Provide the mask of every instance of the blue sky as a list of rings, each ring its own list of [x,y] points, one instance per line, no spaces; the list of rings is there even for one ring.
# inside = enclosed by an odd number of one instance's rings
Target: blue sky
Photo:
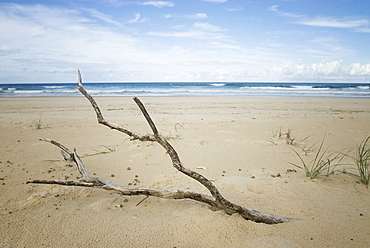
[[[370,82],[370,4],[368,0],[173,0],[156,1],[142,0],[69,0],[19,1],[0,1],[0,83],[23,82],[76,82],[76,69],[81,69],[85,82],[115,81],[126,82],[195,82],[199,81],[216,82],[303,81]]]

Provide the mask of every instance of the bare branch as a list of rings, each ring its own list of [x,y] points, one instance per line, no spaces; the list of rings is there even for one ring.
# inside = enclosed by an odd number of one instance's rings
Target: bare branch
[[[49,142],[58,147],[63,151],[70,155],[71,154],[73,153],[71,152],[70,152],[68,148],[67,148],[61,144],[53,140],[44,138],[43,138],[38,139],[41,141]]]
[[[159,135],[158,131],[154,123],[146,109],[142,102],[136,97],[133,98],[133,99],[139,107],[141,111],[146,119],[152,130],[154,135]]]
[[[118,185],[106,179],[98,177],[90,177],[86,171],[84,166],[76,151],[72,154],[77,154],[72,157],[73,162],[77,165],[79,171],[82,177],[79,182],[73,181],[49,180],[28,180],[27,183],[48,184],[57,184],[67,186],[73,186],[90,187],[101,188],[107,190],[111,190],[124,195],[141,195],[152,196],[170,199],[191,199],[208,204],[213,207],[217,207],[217,205],[213,199],[211,195],[200,192],[187,190],[181,190],[173,191],[157,189],[150,188],[136,187],[126,187]],[[41,139],[39,140],[47,141],[55,145],[60,148],[62,147],[69,152],[69,149],[57,142],[53,140],[47,139]]]
[[[190,199],[204,203],[222,210],[229,214],[238,213],[245,219],[268,224],[274,224],[298,220],[297,219],[275,216],[262,213],[237,204],[225,199],[211,181],[202,175],[185,167],[182,163],[176,151],[168,141],[159,133],[157,128],[142,102],[138,98],[134,98],[135,103],[137,104],[151,128],[153,135],[149,134],[144,135],[132,131],[122,126],[109,121],[105,120],[96,102],[90,94],[86,92],[82,85],[82,78],[79,70],[78,73],[78,83],[77,88],[89,101],[95,111],[99,123],[124,133],[133,138],[130,140],[138,139],[142,141],[154,141],[158,143],[164,148],[171,159],[173,165],[177,170],[194,179],[206,187],[211,194],[187,190],[170,191],[166,190],[149,188],[140,188],[124,187],[116,184],[106,179],[98,177],[90,177],[76,151],[72,152],[67,148],[54,140],[44,139],[40,140],[49,142],[57,146],[66,154],[65,157],[67,157],[75,163],[82,177],[79,182],[71,181],[49,180],[30,180],[26,183],[56,184],[68,186],[76,186],[101,188],[107,190],[111,190],[124,195],[142,195],[159,197],[169,199]]]
[[[80,92],[89,100],[95,111],[97,116],[98,121],[103,124],[104,122],[104,118],[96,102],[85,90],[82,85],[82,77],[79,69],[78,72],[78,83],[77,87]]]
[[[77,154],[76,149],[74,149],[74,152],[72,152],[67,148],[58,142],[55,141],[50,139],[42,138],[41,141],[49,142],[58,147],[61,149],[62,149],[62,155],[66,158],[75,162],[81,175],[82,175],[82,180],[86,178],[89,178],[89,176],[80,158]],[[68,158],[67,156],[68,154]]]
[[[112,122],[105,120],[99,108],[99,107],[94,99],[83,87],[82,83],[82,79],[79,69],[78,72],[78,85],[76,86],[79,91],[88,99],[96,113],[97,117],[99,123],[107,126],[111,128],[117,130],[126,134],[131,137],[132,141],[137,139],[143,141],[155,141],[155,139],[153,135],[143,135],[139,133],[134,132],[122,126]]]
[[[178,155],[176,151],[170,144],[167,140],[164,139],[162,135],[158,132],[156,127],[152,119],[146,109],[143,103],[136,97],[133,100],[137,103],[144,116],[151,128],[153,132],[157,142],[164,148],[169,155],[175,168],[186,175],[196,180],[205,186],[211,193],[214,198],[219,202],[223,201],[224,199],[218,190],[211,182],[211,181],[204,177],[200,174],[187,168],[183,166]]]

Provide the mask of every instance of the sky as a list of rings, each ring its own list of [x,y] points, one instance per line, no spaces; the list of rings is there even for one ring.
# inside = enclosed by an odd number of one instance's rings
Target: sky
[[[370,83],[370,0],[151,0],[52,0],[6,1],[0,0],[0,83],[25,83],[33,82],[42,83],[73,82],[77,81],[77,69],[81,70],[85,82],[365,82]]]

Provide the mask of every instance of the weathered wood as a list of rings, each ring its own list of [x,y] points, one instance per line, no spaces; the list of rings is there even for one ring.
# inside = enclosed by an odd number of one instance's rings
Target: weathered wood
[[[275,224],[299,220],[298,219],[269,215],[253,210],[232,202],[224,198],[217,188],[209,179],[198,173],[185,167],[182,163],[178,154],[171,144],[159,133],[157,128],[142,102],[136,97],[133,99],[140,109],[154,134],[144,134],[137,133],[115,123],[105,120],[98,105],[94,99],[83,87],[80,71],[78,71],[78,83],[77,88],[90,102],[96,114],[99,123],[124,133],[130,136],[132,140],[150,141],[159,143],[164,148],[171,159],[173,166],[179,171],[202,184],[209,190],[210,194],[188,190],[182,190],[172,191],[159,189],[135,187],[126,187],[118,185],[106,179],[98,177],[90,177],[84,166],[82,161],[75,150],[72,152],[67,148],[58,142],[48,139],[39,139],[43,141],[49,142],[60,148],[65,153],[64,157],[75,163],[82,177],[79,182],[71,181],[49,180],[28,180],[27,183],[56,184],[67,186],[94,187],[113,191],[125,195],[142,195],[159,197],[169,199],[190,199],[208,204],[213,207],[224,211],[228,214],[238,213],[244,218],[248,220],[269,224]]]
[[[102,114],[98,105],[92,96],[86,92],[82,85],[82,77],[80,72],[78,69],[78,80],[77,89],[88,99],[96,113],[98,122],[111,128],[117,130],[126,134],[131,137],[131,140],[152,141],[156,141],[153,135],[148,134],[144,135],[130,130],[122,126],[107,120],[105,120]]]

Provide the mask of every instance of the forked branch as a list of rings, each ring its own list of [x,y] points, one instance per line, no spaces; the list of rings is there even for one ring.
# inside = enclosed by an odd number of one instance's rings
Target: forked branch
[[[49,180],[30,180],[26,183],[57,184],[67,186],[73,186],[101,188],[107,190],[111,190],[124,195],[141,195],[152,196],[170,199],[190,199],[208,204],[213,207],[224,211],[229,214],[238,213],[245,219],[268,224],[275,224],[298,220],[297,219],[275,216],[262,213],[245,207],[232,202],[224,198],[219,191],[211,181],[200,174],[185,167],[182,163],[176,151],[168,141],[159,133],[157,128],[143,104],[136,96],[134,100],[140,109],[149,125],[153,133],[144,135],[130,130],[120,125],[104,119],[98,105],[94,99],[83,87],[80,71],[78,71],[78,83],[77,88],[90,102],[96,114],[99,123],[124,133],[130,136],[132,140],[151,141],[159,143],[166,151],[170,158],[174,167],[179,171],[199,182],[209,190],[210,194],[188,190],[182,190],[172,191],[152,188],[130,187],[126,187],[118,185],[106,179],[98,177],[90,177],[85,168],[80,158],[77,154],[76,149],[72,152],[67,148],[61,144],[53,140],[47,139],[40,140],[49,142],[60,148],[63,152],[65,158],[73,161],[76,165],[82,177],[79,182],[71,181]]]

